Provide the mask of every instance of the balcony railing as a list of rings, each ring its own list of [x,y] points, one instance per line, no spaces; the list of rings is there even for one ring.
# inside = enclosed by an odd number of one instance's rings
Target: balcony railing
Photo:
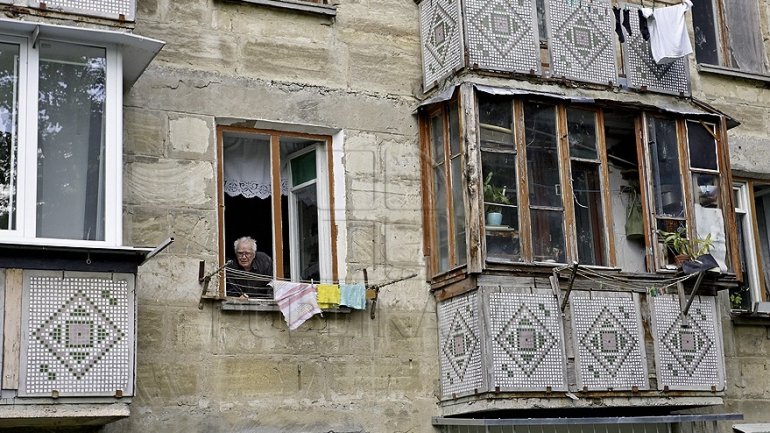
[[[543,11],[538,11],[539,0],[423,0],[420,4],[424,86],[426,91],[460,70],[467,68],[484,71],[509,73],[556,80],[565,80],[679,95],[690,95],[689,74],[686,57],[665,65],[655,64],[648,44],[637,29],[621,45],[622,57],[616,51],[616,35],[614,31],[614,17],[610,0],[579,1],[559,0],[542,0]],[[638,15],[634,5],[627,5],[630,9],[631,28],[638,29]]]
[[[678,295],[649,296],[641,293],[572,291],[564,314],[553,292],[549,289],[481,286],[477,290],[440,302],[438,306],[441,392],[444,405],[460,399],[466,402],[497,399],[519,395],[548,399],[563,400],[566,392],[573,393],[576,400],[583,396],[621,401],[622,406],[646,405],[652,399],[671,405],[683,404],[682,398],[690,398],[687,405],[699,397],[711,397],[725,387],[724,363],[717,305],[713,296],[703,296],[695,299],[687,316],[682,316]]]
[[[33,0],[0,0],[0,4],[12,4],[18,6],[23,6],[41,10],[55,11],[77,15],[90,16],[110,19],[120,21],[135,21],[136,0],[49,0],[45,1]]]

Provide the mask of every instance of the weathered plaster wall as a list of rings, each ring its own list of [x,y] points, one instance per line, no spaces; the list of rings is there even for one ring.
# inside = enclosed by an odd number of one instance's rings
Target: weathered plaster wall
[[[138,331],[137,392],[129,419],[106,426],[107,432],[329,432],[432,432],[430,417],[436,415],[437,359],[435,305],[424,283],[419,162],[416,119],[413,115],[420,78],[418,12],[413,0],[341,0],[336,19],[253,5],[212,0],[138,0],[136,34],[164,40],[167,46],[125,97],[124,241],[128,245],[156,245],[171,234],[177,239],[172,246],[140,269],[138,284]],[[288,331],[280,313],[224,313],[211,301],[199,312],[198,261],[205,260],[211,269],[217,258],[216,118],[259,120],[317,126],[343,132],[344,156],[345,197],[336,197],[338,206],[344,206],[347,274],[354,280],[362,280],[361,268],[368,267],[373,282],[417,272],[420,277],[382,289],[375,321],[365,312],[317,316],[292,333]]]

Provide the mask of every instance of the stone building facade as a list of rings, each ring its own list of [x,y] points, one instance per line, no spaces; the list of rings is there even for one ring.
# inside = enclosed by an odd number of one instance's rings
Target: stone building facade
[[[633,75],[647,65],[633,50],[645,46],[638,36],[616,41],[609,1],[285,0],[115,0],[113,9],[93,13],[99,2],[1,0],[0,46],[23,73],[4,68],[5,84],[4,108],[20,115],[4,146],[18,150],[19,165],[15,195],[2,190],[1,212],[13,196],[19,212],[4,211],[2,234],[3,347],[0,427],[65,426],[109,432],[389,432],[570,430],[559,422],[609,430],[638,429],[730,430],[733,424],[770,423],[766,354],[770,351],[764,275],[768,226],[759,215],[770,168],[765,162],[770,105],[765,37],[769,32],[766,0],[737,8],[726,0],[697,1],[686,25],[698,50],[660,75]],[[382,285],[364,311],[333,307],[290,332],[273,301],[227,296],[222,268],[233,257],[232,241],[243,234],[257,238],[258,248],[272,257],[278,278]],[[98,181],[67,172],[46,188],[45,139],[72,118],[50,119],[58,80],[44,93],[45,62],[103,71],[87,89],[92,117],[103,106],[104,119],[87,130],[105,153],[97,159]],[[680,290],[667,284],[681,276],[658,239],[656,220],[683,221],[693,237],[700,219],[696,202],[723,215],[718,248],[727,271],[720,277],[686,278]],[[650,132],[674,134],[672,152],[698,156],[691,143],[707,142],[717,167],[678,164],[684,182],[681,216],[654,209],[655,174],[648,140]],[[528,113],[553,111],[557,179],[542,177],[522,157],[528,150]],[[627,174],[606,155],[631,161],[650,174],[634,184],[648,207],[634,244],[627,244]],[[484,188],[501,185],[507,206],[532,205],[498,224],[486,223]],[[563,245],[537,246],[537,211],[558,212]],[[584,249],[577,233],[581,210],[601,201],[590,248]],[[593,153],[578,155],[565,136],[595,121]],[[582,196],[576,180],[563,181],[579,167],[597,168],[594,187],[606,194]],[[88,185],[106,185],[94,203],[69,196],[69,176]],[[527,189],[545,181],[559,204],[539,207]],[[660,345],[675,326],[688,330],[689,319],[706,345],[677,332],[675,348]],[[99,213],[74,216],[63,203],[46,210],[56,196]],[[665,375],[664,363],[682,362],[684,381]],[[9,99],[8,81],[38,97]],[[719,206],[693,195],[719,187]],[[515,184],[496,185],[485,176],[504,171]],[[679,301],[690,299],[694,311],[681,322]],[[228,176],[256,165],[262,167],[254,178]],[[89,58],[65,53],[104,46]],[[593,356],[602,366],[595,373],[581,356]],[[606,351],[591,353],[592,335]],[[615,280],[597,284],[589,271]],[[602,328],[590,320],[603,315],[610,324]],[[509,126],[492,122],[504,110]],[[313,205],[302,193],[314,184]],[[76,233],[56,229],[76,221]],[[705,364],[691,363],[688,351],[695,352]],[[502,160],[489,171],[491,153]],[[604,356],[622,352],[623,363]],[[435,176],[450,180],[441,191]],[[573,260],[582,272],[570,275]],[[247,147],[261,146],[257,157]]]

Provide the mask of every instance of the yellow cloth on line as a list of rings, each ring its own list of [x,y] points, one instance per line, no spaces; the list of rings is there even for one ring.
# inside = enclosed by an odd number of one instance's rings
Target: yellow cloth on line
[[[329,309],[337,307],[340,303],[341,297],[341,293],[340,286],[336,284],[319,284],[317,287],[317,302],[320,309]]]

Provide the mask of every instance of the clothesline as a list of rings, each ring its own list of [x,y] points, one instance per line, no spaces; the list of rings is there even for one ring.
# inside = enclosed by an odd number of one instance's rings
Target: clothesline
[[[326,282],[318,280],[293,280],[289,278],[281,278],[270,275],[262,274],[230,268],[223,268],[218,272],[220,274],[226,270],[229,274],[240,279],[256,281],[266,281],[295,282],[309,284],[347,284],[338,280],[331,282]],[[393,278],[388,280],[376,281],[369,281],[370,287],[392,282]]]
[[[582,267],[578,267],[576,274],[586,279],[601,284],[607,284],[610,282],[622,288],[648,290],[652,287],[658,291],[667,289],[696,276],[698,274],[691,274],[679,277],[672,278],[644,284],[634,283],[639,279],[632,279],[615,275],[601,273],[593,269]],[[565,265],[555,269],[557,273],[563,271],[572,267],[574,265]]]

